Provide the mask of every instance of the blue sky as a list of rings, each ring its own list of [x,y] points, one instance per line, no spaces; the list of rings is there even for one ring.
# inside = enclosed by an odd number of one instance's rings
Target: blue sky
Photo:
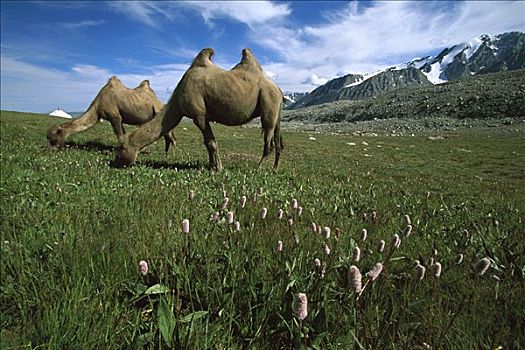
[[[248,1],[215,2],[123,1],[70,2],[34,1],[1,1],[1,109],[38,112],[48,112],[59,106],[66,111],[83,111],[110,77],[117,74],[127,87],[135,87],[142,79],[149,79],[154,90],[163,101],[167,100],[194,56],[204,47],[214,47],[216,54],[213,62],[228,70],[239,61],[242,48],[251,48],[269,76],[286,92],[310,91],[326,81],[345,74],[371,72],[423,56],[437,53],[440,49],[485,34],[496,34],[508,31],[525,31],[525,1],[426,1],[412,2],[390,1]]]

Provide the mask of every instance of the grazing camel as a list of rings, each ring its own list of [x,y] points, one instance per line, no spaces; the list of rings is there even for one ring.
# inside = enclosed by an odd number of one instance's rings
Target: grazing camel
[[[154,92],[150,87],[148,79],[143,81],[134,89],[126,88],[117,77],[113,76],[109,80],[107,84],[102,88],[95,98],[86,112],[78,118],[66,123],[50,127],[47,133],[47,137],[50,147],[54,149],[62,147],[68,137],[77,133],[87,130],[96,124],[102,119],[108,120],[111,124],[119,142],[121,142],[125,132],[122,124],[137,125],[141,125],[153,119],[156,113],[162,109],[163,104],[157,97]],[[165,152],[168,152],[170,144],[176,145],[173,135],[168,132],[163,134],[165,139]]]
[[[274,146],[275,150],[274,171],[278,165],[283,144],[280,132],[280,122],[283,103],[283,95],[280,89],[264,75],[263,69],[249,49],[243,49],[241,62],[229,71],[221,69],[211,61],[214,51],[210,48],[204,48],[196,57],[176,87],[169,101],[154,119],[143,125],[122,142],[118,149],[115,164],[119,166],[133,165],[140,150],[177,126],[184,116],[190,118],[201,131],[208,151],[210,170],[222,170],[222,166],[218,153],[218,146],[209,123],[216,122],[229,126],[238,126],[260,116],[264,133],[264,149],[259,165],[266,159]]]

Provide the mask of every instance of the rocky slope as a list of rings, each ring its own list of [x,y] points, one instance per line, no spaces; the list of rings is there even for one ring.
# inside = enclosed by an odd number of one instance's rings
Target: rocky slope
[[[525,68],[511,72],[500,72],[461,79],[437,85],[428,85],[396,90],[385,95],[364,100],[348,101],[339,101],[293,110],[286,110],[283,114],[283,121],[294,121],[304,123],[334,123],[389,119],[390,118],[426,118],[479,119],[509,119],[525,118]]]

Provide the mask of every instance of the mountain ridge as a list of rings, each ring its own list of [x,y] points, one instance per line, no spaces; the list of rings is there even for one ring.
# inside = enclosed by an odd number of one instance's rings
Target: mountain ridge
[[[332,79],[325,84],[318,87],[293,103],[286,106],[287,109],[296,109],[339,100],[360,100],[380,96],[386,93],[407,87],[437,84],[477,75],[509,70],[513,70],[525,68],[525,33],[519,32],[508,32],[495,35],[484,34],[471,40],[442,49],[436,56],[428,56],[421,58],[416,58],[400,66],[394,66],[378,72],[365,74],[350,74]]]
[[[283,114],[283,122],[293,121],[304,123],[347,123],[387,119],[422,118],[451,118],[459,120],[474,119],[480,120],[493,118],[498,119],[511,118],[515,120],[525,118],[525,68],[519,70],[482,74],[469,78],[459,79],[442,84],[419,86],[414,86],[389,92],[383,95],[364,100],[350,100],[336,101],[294,110],[286,110]]]

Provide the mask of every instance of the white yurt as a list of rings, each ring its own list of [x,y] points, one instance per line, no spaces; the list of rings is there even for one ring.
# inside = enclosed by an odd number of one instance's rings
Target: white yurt
[[[73,117],[67,113],[59,108],[56,109],[56,110],[48,114],[51,116],[55,116],[64,118],[68,118],[70,119]]]

